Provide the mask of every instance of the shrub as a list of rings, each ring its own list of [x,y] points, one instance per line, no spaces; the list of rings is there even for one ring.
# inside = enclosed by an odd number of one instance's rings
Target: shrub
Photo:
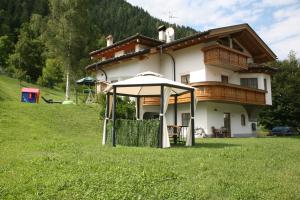
[[[135,113],[136,111],[135,106],[135,102],[130,100],[128,97],[117,97],[116,116],[117,119],[135,119]],[[101,105],[100,114],[100,118],[103,119],[105,115],[106,101],[106,95],[103,93],[101,93],[97,95],[97,102]]]

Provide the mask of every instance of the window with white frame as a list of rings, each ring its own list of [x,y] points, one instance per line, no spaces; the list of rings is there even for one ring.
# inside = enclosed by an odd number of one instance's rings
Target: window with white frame
[[[186,84],[190,83],[190,75],[188,74],[184,75],[182,75],[181,78],[181,83]]]

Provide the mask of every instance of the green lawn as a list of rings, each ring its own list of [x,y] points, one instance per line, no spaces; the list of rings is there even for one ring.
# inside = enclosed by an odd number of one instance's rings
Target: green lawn
[[[179,147],[167,149],[124,147],[119,146],[115,148],[101,146],[101,124],[99,119],[97,106],[73,105],[24,104],[19,102],[20,95],[18,82],[0,75],[0,199],[300,199],[300,137],[280,138],[214,139],[205,139],[197,140],[197,145],[191,148]],[[48,98],[61,100],[64,96],[61,91],[41,88],[42,94]]]

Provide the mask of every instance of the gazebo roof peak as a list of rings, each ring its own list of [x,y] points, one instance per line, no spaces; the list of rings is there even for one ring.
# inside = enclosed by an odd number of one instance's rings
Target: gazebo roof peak
[[[172,90],[171,95],[180,95],[188,92],[194,90],[194,87],[189,86],[182,83],[173,81],[166,78],[164,78],[159,74],[154,72],[148,71],[137,74],[135,77],[134,77],[124,80],[110,84],[105,90],[104,92],[113,93],[113,87],[117,88],[115,92],[119,95],[136,96],[160,96],[161,92],[161,86],[169,87],[173,89]]]
[[[147,71],[140,73],[136,75],[137,77],[140,76],[152,76],[159,77],[163,77],[163,75],[161,75],[161,74],[150,71]]]

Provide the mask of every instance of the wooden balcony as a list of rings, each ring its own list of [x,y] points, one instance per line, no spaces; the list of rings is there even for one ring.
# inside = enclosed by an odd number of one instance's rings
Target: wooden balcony
[[[250,55],[231,48],[222,45],[216,44],[218,45],[213,45],[206,47],[202,49],[204,53],[204,60],[205,64],[221,67],[229,69],[235,71],[246,69],[248,69],[247,66],[247,58],[251,56]]]
[[[190,85],[197,88],[196,95],[198,101],[210,101],[221,102],[234,103],[250,105],[266,105],[265,98],[265,91],[263,90],[249,88],[238,85],[230,84],[225,84],[221,82],[213,82],[211,81],[207,82],[194,83]],[[144,98],[143,105],[160,105],[160,99],[156,97]],[[190,94],[185,94],[178,97],[178,103],[190,103]],[[170,97],[169,104],[174,104],[174,97]]]

